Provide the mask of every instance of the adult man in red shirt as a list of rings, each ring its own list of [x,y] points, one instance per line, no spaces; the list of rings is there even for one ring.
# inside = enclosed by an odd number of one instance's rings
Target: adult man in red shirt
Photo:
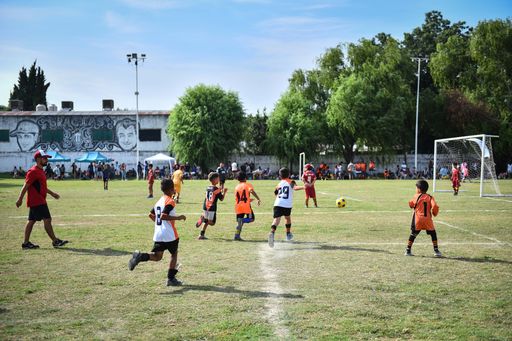
[[[24,241],[22,245],[22,249],[35,249],[40,247],[30,242],[30,236],[35,222],[43,220],[45,229],[48,235],[52,240],[53,247],[60,247],[69,242],[59,239],[55,236],[51,222],[51,216],[47,205],[46,198],[47,193],[56,199],[61,198],[58,194],[47,188],[47,183],[44,168],[48,162],[49,156],[43,151],[39,150],[35,152],[34,157],[36,164],[27,171],[25,183],[21,191],[16,204],[18,208],[21,206],[24,196],[27,192],[27,207],[29,207],[29,214],[27,223],[25,229]]]

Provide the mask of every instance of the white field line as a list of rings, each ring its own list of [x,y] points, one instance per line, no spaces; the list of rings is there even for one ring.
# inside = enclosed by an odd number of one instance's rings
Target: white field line
[[[334,193],[330,193],[324,192],[319,191],[318,193],[324,195],[330,195],[334,197],[339,197],[339,195]],[[363,202],[363,200],[348,196],[344,195],[342,196],[344,197],[351,200],[359,202]]]
[[[499,198],[487,197],[483,197],[490,200],[502,201],[507,202],[511,202],[512,204],[512,200],[508,200]]]
[[[402,213],[409,213],[413,211],[409,210],[351,210],[341,209],[330,211],[321,211],[314,208],[312,208],[306,212],[293,213],[294,215],[309,215],[313,214],[320,215],[327,214],[325,215],[342,214],[360,214],[375,213],[379,214],[384,213],[389,213],[393,214]],[[149,212],[147,213],[121,214],[83,214],[61,215],[52,215],[53,218],[57,217],[61,218],[66,217],[89,218],[100,217],[144,217],[148,216]],[[471,212],[485,212],[508,213],[512,211],[505,209],[481,209],[479,210],[471,210]],[[466,213],[470,211],[466,210],[443,210],[443,212],[452,213]],[[202,212],[179,212],[182,214],[193,216],[199,216]],[[28,215],[23,215],[21,216],[7,216],[8,219],[26,219]],[[217,212],[217,215],[234,215],[234,212]],[[272,215],[274,212],[257,212],[257,215]]]
[[[495,238],[491,237],[481,234],[462,228],[442,221],[437,221],[435,222],[452,228],[466,232],[479,237],[493,241],[497,243],[506,245],[512,247],[512,244],[510,243],[501,241]]]
[[[267,292],[273,292],[279,294],[268,297],[265,305],[266,309],[266,317],[269,323],[271,323],[274,327],[274,334],[280,339],[288,339],[290,335],[288,328],[281,321],[283,313],[282,304],[282,298],[277,295],[284,293],[279,284],[278,277],[278,272],[273,268],[273,264],[276,260],[274,256],[275,250],[269,248],[268,244],[265,243],[260,245],[259,252],[260,269],[265,281],[263,290]]]

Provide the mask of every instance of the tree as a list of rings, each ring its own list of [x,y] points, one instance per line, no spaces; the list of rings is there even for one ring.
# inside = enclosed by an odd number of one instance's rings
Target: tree
[[[244,110],[237,93],[233,92],[227,92],[218,86],[209,86],[201,84],[188,89],[171,112],[168,123],[168,132],[171,143],[171,149],[179,159],[200,165],[205,170],[221,161],[226,159],[232,152],[238,148],[243,138],[244,120]]]
[[[10,100],[22,100],[24,110],[31,111],[35,110],[36,106],[39,104],[47,105],[46,94],[51,83],[46,83],[44,72],[40,67],[36,67],[36,61],[34,61],[27,74],[27,70],[23,66],[19,74],[18,84],[14,86],[13,90],[10,94]]]
[[[267,142],[268,119],[266,112],[266,108],[265,107],[260,115],[259,109],[255,115],[246,117],[245,142],[245,152],[249,154],[258,155],[262,155],[266,154],[268,141]]]
[[[306,151],[311,154],[315,154],[321,137],[321,129],[322,123],[317,119],[312,110],[312,103],[305,98],[301,92],[289,91],[284,93],[278,101],[275,108],[270,117],[268,123],[268,139],[271,149],[276,156],[289,164],[290,170],[299,153]]]

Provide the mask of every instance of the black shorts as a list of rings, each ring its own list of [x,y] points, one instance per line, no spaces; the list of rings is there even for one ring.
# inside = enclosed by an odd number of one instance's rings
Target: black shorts
[[[176,254],[178,249],[179,239],[177,239],[171,242],[165,242],[161,241],[157,242],[155,240],[152,252],[163,252],[167,249],[172,255]]]
[[[253,211],[251,209],[251,213],[247,214],[248,213],[237,214],[236,216],[237,220],[240,219],[247,218],[251,218],[249,219],[255,220],[255,215]]]
[[[42,205],[37,206],[33,207],[30,207],[29,212],[28,220],[35,221],[40,221],[44,219],[51,219],[51,217],[47,203]]]
[[[278,206],[274,206],[274,208],[273,217],[276,218],[283,216],[290,216],[292,208],[286,208]]]

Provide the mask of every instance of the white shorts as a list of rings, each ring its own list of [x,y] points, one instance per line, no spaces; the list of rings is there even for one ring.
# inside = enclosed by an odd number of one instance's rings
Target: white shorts
[[[216,218],[216,211],[208,211],[204,210],[203,212],[203,216],[206,220],[213,221],[215,222]]]

